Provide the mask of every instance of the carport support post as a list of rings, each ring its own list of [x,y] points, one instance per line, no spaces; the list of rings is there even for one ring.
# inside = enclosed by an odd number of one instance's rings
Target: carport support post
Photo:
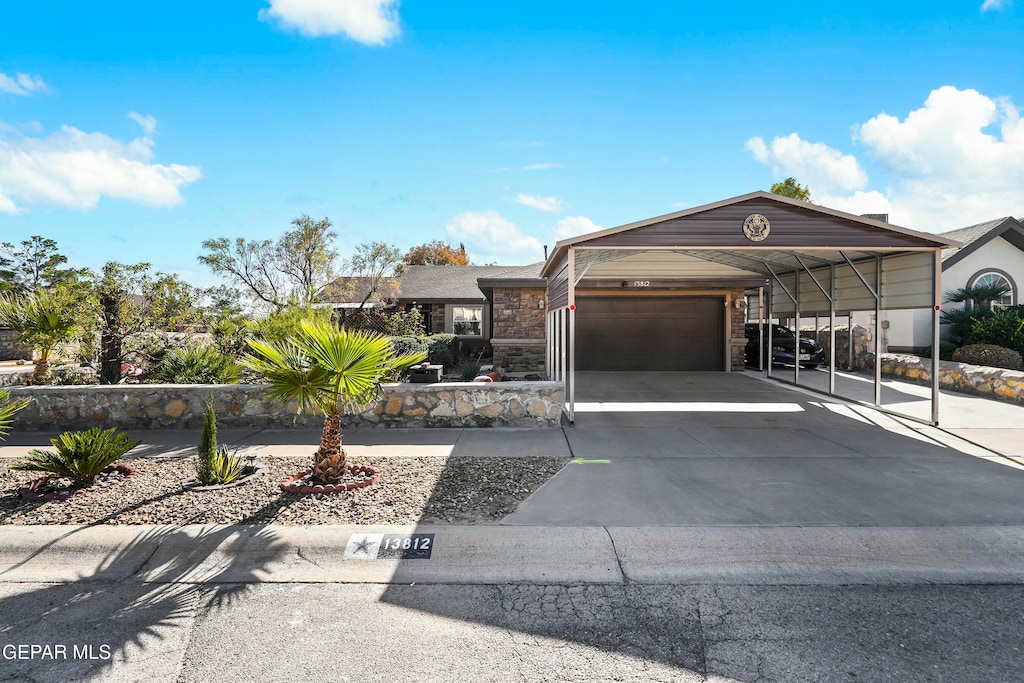
[[[794,304],[794,321],[795,334],[794,357],[794,384],[799,385],[800,353],[801,348],[800,321],[800,285],[801,273],[797,270],[794,274],[794,292],[793,296]]]
[[[765,344],[764,333],[765,305],[764,298],[764,286],[758,287],[758,371],[764,371],[764,342]]]
[[[940,320],[941,302],[940,298],[941,290],[941,251],[934,251],[933,272],[932,342],[931,401],[931,416],[933,424],[938,425],[939,421],[940,375],[941,368],[940,363]]]
[[[570,424],[574,424],[575,395],[575,326],[574,322],[575,316],[575,286],[576,282],[575,249],[571,247],[568,249],[567,262],[569,275],[568,286],[568,307],[566,311],[568,327],[569,355],[567,397],[569,404],[569,418]]]
[[[836,336],[835,332],[836,316],[836,307],[835,302],[836,296],[835,265],[833,262],[830,266],[830,285],[829,338],[830,357],[829,360],[829,393],[835,396],[835,375],[836,353]]]
[[[881,272],[882,260],[881,256],[876,256],[875,291],[875,338],[874,342],[875,352],[874,393],[876,407],[880,407],[881,403],[881,306],[882,292],[881,287],[882,283]]]
[[[774,286],[774,273],[772,273],[772,277],[768,279],[767,318],[768,323],[767,348],[767,357],[766,376],[771,379],[773,364],[773,353],[772,349],[773,343],[773,308]]]

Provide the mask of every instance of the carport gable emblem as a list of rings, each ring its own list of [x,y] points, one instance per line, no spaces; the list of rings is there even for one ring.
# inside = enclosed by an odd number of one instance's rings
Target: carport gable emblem
[[[757,242],[765,240],[770,232],[771,227],[770,223],[766,217],[760,214],[755,214],[748,215],[743,224],[743,234],[751,241]]]

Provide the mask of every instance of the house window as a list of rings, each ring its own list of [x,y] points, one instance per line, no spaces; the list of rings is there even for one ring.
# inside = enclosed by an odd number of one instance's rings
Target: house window
[[[992,302],[993,307],[1007,307],[1015,305],[1016,299],[1016,294],[1014,284],[1006,274],[995,271],[985,271],[972,278],[969,287],[1001,287],[1006,290],[1004,294]]]
[[[474,336],[483,336],[482,323],[482,315],[483,311],[482,306],[470,306],[466,307],[453,307],[453,327],[455,335]]]

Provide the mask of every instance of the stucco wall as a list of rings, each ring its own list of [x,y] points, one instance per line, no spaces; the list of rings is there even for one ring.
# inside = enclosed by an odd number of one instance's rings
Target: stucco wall
[[[285,409],[268,404],[264,399],[262,387],[254,385],[113,385],[109,386],[17,387],[10,390],[13,397],[27,396],[34,399],[31,405],[15,415],[14,429],[30,431],[52,431],[116,426],[123,429],[200,428],[207,395],[214,395],[219,426],[256,428],[316,427],[323,424],[322,416],[307,414],[296,416],[293,408]],[[343,417],[344,427],[550,427],[559,425],[564,399],[563,385],[558,382],[504,382],[488,384],[447,383],[386,385],[383,398],[368,411]]]
[[[1001,237],[996,237],[956,263],[944,269],[942,275],[942,300],[955,290],[966,287],[973,276],[983,271],[994,270],[1002,271],[1009,275],[1016,287],[1016,303],[1021,303],[1021,288],[1024,284],[1024,253]],[[882,330],[884,347],[928,347],[932,345],[931,328],[931,309],[926,309],[883,311],[882,320],[888,320],[890,328]],[[858,323],[869,327],[873,312],[862,312],[855,315]],[[943,304],[944,310],[960,304]],[[946,329],[940,328],[944,335]]]

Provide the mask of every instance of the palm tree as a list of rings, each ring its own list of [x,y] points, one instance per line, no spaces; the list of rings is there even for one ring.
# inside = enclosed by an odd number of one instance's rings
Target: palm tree
[[[14,400],[10,400],[10,394],[8,390],[0,390],[0,442],[4,439],[10,431],[11,426],[14,414],[28,405],[31,399],[25,398]]]
[[[309,409],[319,410],[325,417],[320,446],[313,459],[313,477],[324,483],[340,483],[346,469],[346,454],[342,449],[341,414],[366,408],[380,396],[382,383],[396,372],[424,360],[424,352],[395,357],[389,339],[374,334],[337,328],[332,323],[303,321],[298,332],[290,338],[280,342],[248,340],[253,351],[242,359],[242,364],[264,377],[269,386],[268,393],[273,400],[284,405],[295,402],[299,412]]]
[[[1003,284],[985,284],[961,288],[946,294],[946,302],[962,304],[957,308],[950,308],[943,311],[941,315],[941,323],[950,326],[950,341],[958,348],[972,343],[972,330],[975,320],[987,317],[992,315],[993,302],[997,301],[1009,291],[1009,287]]]
[[[48,290],[39,289],[33,293],[23,295],[8,293],[0,294],[0,321],[20,334],[23,341],[38,351],[39,355],[32,377],[32,382],[36,384],[45,384],[49,375],[49,359],[52,352],[59,344],[70,341],[79,326],[74,307],[67,306]]]

